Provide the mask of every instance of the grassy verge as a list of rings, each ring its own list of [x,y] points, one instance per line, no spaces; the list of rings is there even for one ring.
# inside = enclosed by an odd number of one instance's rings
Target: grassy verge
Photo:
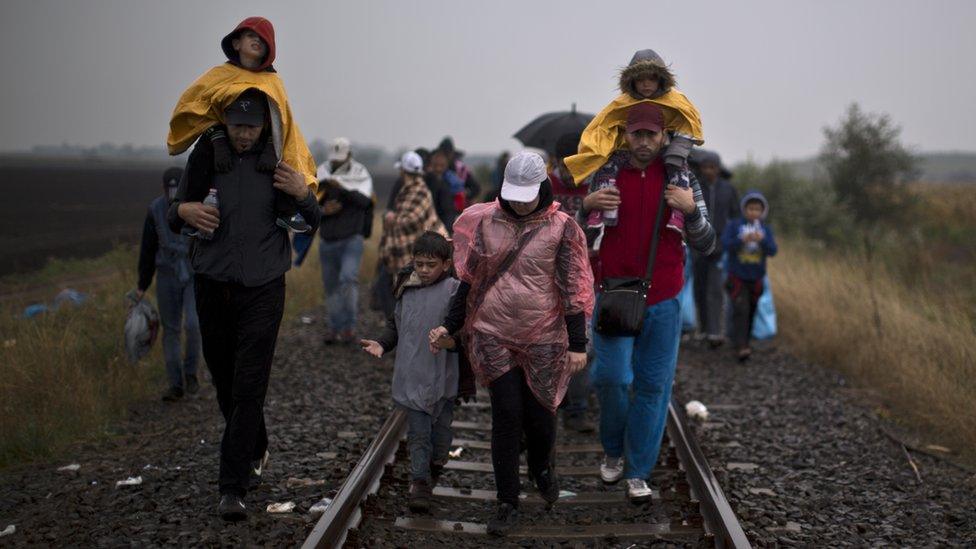
[[[0,302],[0,467],[59,455],[71,442],[109,434],[112,423],[123,418],[132,403],[156,398],[165,385],[161,346],[158,340],[152,352],[137,365],[130,365],[125,358],[122,333],[126,312],[123,295],[136,285],[137,251],[131,247],[119,247],[101,257],[87,260],[53,261],[39,272],[0,279],[0,291],[7,297]],[[288,272],[285,314],[285,324],[299,313],[320,305],[323,293],[316,241],[302,266]],[[30,319],[22,318],[23,306],[34,301],[50,302],[61,287],[69,286],[88,294],[87,302],[77,307],[68,306]],[[360,278],[365,282],[371,278],[375,268],[377,235],[367,242]],[[148,293],[155,301],[155,290],[151,287]]]
[[[953,449],[957,456],[970,463],[976,462],[976,414],[972,413],[972,403],[976,397],[976,332],[967,308],[969,288],[944,287],[937,296],[910,286],[877,262],[870,270],[864,259],[850,253],[842,255],[798,242],[785,242],[779,255],[770,263],[782,336],[798,354],[844,373],[854,382],[879,394],[895,419],[925,433],[936,441]],[[876,325],[871,294],[873,286],[881,321],[880,331]]]

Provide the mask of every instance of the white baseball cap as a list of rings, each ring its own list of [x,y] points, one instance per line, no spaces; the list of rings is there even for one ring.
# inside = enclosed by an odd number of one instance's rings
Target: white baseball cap
[[[350,141],[344,137],[338,137],[332,141],[329,147],[327,158],[331,161],[344,161],[348,159],[351,149]]]
[[[500,192],[501,199],[518,202],[531,202],[538,196],[541,183],[548,178],[545,162],[539,154],[528,151],[521,151],[511,158],[505,168],[503,182]]]
[[[400,160],[395,165],[396,168],[412,174],[423,174],[423,162],[419,154],[413,151],[407,151],[402,155]]]

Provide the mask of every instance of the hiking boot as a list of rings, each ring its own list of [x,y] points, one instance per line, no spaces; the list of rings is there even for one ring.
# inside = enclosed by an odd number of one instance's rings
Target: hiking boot
[[[309,225],[301,214],[296,213],[296,214],[288,218],[280,217],[276,219],[276,225],[287,230],[297,233],[306,233],[311,230],[311,226]]]
[[[178,401],[182,399],[184,395],[184,391],[182,387],[172,386],[165,391],[162,395],[162,400],[166,402],[174,402]]]
[[[506,502],[499,502],[497,506],[494,514],[487,523],[486,530],[489,535],[496,536],[506,536],[516,527],[518,520],[518,509],[510,503]]]
[[[535,484],[542,498],[547,504],[548,509],[559,499],[559,493],[558,478],[555,473],[552,466],[550,466],[537,475],[533,475]]]
[[[564,426],[566,430],[581,433],[591,433],[595,431],[595,427],[594,423],[586,419],[583,414],[564,415]]]
[[[196,395],[199,391],[199,384],[198,379],[195,375],[191,375],[186,377],[186,393],[192,395]]]
[[[428,513],[430,510],[430,500],[432,491],[429,483],[425,480],[414,480],[410,482],[409,493],[409,508],[411,512],[420,513]]]
[[[222,519],[226,521],[241,521],[247,518],[245,506],[242,497],[232,494],[224,494],[221,497],[218,507],[218,512]]]
[[[617,482],[622,478],[624,466],[624,461],[623,457],[613,458],[605,455],[600,467],[600,475],[603,482],[607,484],[612,484]]]
[[[260,484],[262,479],[263,473],[266,468],[269,461],[270,455],[269,451],[266,450],[262,458],[257,460],[252,461],[249,479],[249,487],[252,489]]]
[[[627,496],[632,503],[643,503],[650,500],[652,496],[652,492],[644,479],[631,478],[626,480],[627,488]]]

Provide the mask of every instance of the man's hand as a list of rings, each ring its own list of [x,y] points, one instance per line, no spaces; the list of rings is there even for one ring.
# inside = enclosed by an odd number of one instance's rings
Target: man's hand
[[[612,210],[619,207],[621,202],[619,189],[612,187],[607,187],[588,194],[583,201],[583,210],[588,211],[596,210],[603,211]]]
[[[219,225],[219,210],[213,206],[205,205],[200,202],[186,202],[179,204],[177,213],[186,223],[199,230],[211,233],[217,229]]]
[[[328,216],[334,215],[340,212],[343,207],[341,202],[337,200],[327,200],[322,207],[323,215]]]
[[[275,170],[274,175],[274,187],[298,200],[305,198],[310,192],[303,175],[296,171],[285,162],[281,161]]]
[[[694,201],[693,191],[689,188],[684,188],[673,185],[667,185],[665,192],[665,198],[668,205],[673,209],[677,209],[687,215],[693,213],[697,207]]]
[[[369,354],[375,357],[379,358],[383,356],[383,348],[377,341],[371,340],[361,339],[359,343],[362,349]]]
[[[570,375],[574,375],[584,369],[587,364],[587,356],[586,352],[580,353],[570,351],[568,354],[568,364]]]

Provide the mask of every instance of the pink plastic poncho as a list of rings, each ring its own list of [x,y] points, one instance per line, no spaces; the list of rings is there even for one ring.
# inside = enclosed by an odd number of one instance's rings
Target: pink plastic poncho
[[[529,386],[539,402],[554,413],[565,394],[570,378],[567,359],[568,339],[564,316],[582,312],[590,317],[594,304],[593,279],[583,232],[572,218],[560,211],[558,202],[531,216],[517,220],[506,213],[497,202],[474,205],[465,210],[454,224],[454,261],[459,278],[472,286],[468,296],[466,321],[462,333],[473,371],[480,384],[486,386],[514,367],[523,368]],[[511,251],[523,242],[525,247],[513,259]]]

